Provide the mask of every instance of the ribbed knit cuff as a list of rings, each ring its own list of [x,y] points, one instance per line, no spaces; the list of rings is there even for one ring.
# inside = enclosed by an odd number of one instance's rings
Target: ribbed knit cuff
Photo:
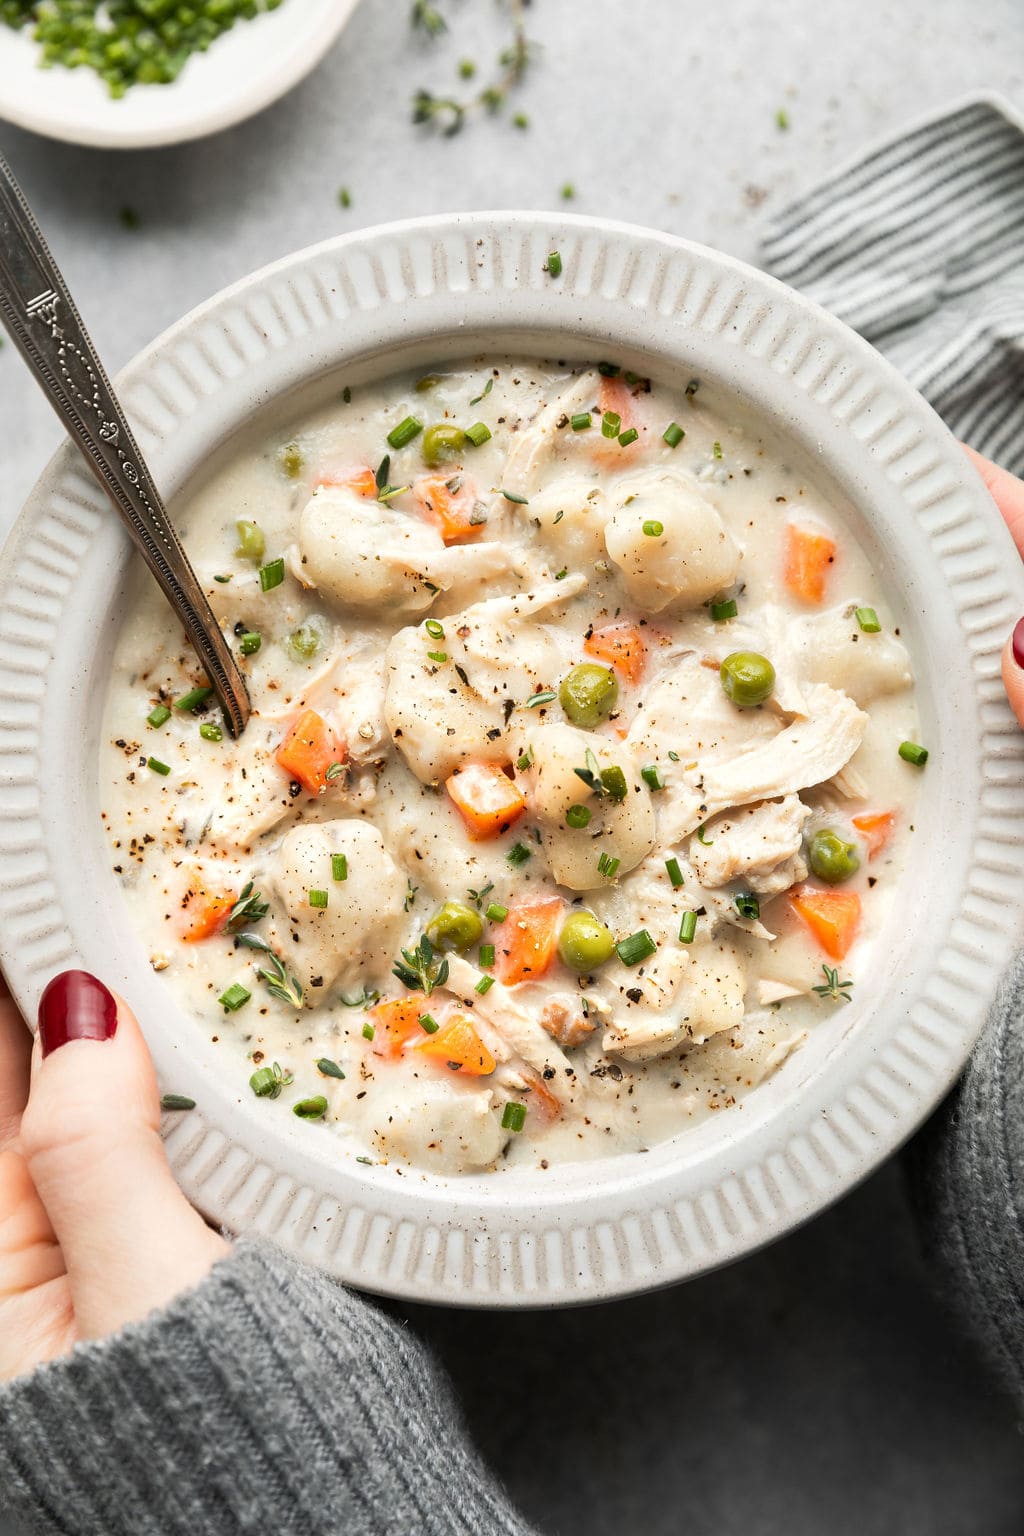
[[[977,1338],[1024,1410],[1024,955],[1020,955],[1009,972],[960,1084],[905,1152],[905,1164],[930,1266],[968,1331]]]
[[[230,1536],[237,1531],[309,1536],[529,1536],[468,1443],[449,1386],[418,1342],[369,1304],[263,1242],[243,1242],[197,1289],[111,1339],[79,1346],[68,1356],[0,1389],[0,1491],[30,1530],[51,1536]]]

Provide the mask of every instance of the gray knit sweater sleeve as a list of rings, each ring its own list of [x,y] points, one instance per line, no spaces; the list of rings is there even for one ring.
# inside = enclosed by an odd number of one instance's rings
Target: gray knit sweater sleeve
[[[530,1536],[466,1439],[450,1388],[419,1343],[373,1306],[264,1243],[244,1242],[200,1286],[162,1312],[0,1389],[0,1490],[29,1531],[65,1536],[232,1536],[239,1532],[298,1536]]]

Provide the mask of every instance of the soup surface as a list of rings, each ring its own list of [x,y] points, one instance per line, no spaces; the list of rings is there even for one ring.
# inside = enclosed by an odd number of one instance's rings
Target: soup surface
[[[283,435],[245,440],[177,515],[191,558],[248,676],[255,711],[241,742],[232,742],[176,623],[149,580],[141,579],[118,640],[106,709],[100,796],[115,869],[153,966],[223,1053],[223,1073],[274,1115],[295,1113],[338,1135],[338,1156],[452,1175],[642,1149],[742,1100],[866,977],[911,835],[919,762],[913,682],[898,624],[851,533],[788,450],[694,380],[670,389],[616,369],[487,359],[434,375],[354,388]]]

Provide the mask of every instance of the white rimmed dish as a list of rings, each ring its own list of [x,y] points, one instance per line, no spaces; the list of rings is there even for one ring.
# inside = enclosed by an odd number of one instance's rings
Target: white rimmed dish
[[[117,523],[69,448],[58,453],[38,483],[8,543],[0,592],[0,959],[22,1006],[30,1017],[46,979],[69,965],[95,970],[128,997],[142,1018],[165,1087],[196,1097],[198,1109],[166,1118],[167,1149],[182,1186],[207,1214],[238,1230],[261,1231],[352,1283],[386,1293],[464,1305],[547,1305],[608,1298],[694,1275],[777,1237],[839,1196],[904,1141],[952,1083],[977,1033],[1024,918],[1024,745],[1000,691],[999,647],[1024,606],[1022,568],[992,503],[945,427],[874,350],[810,302],[743,264],[672,237],[591,219],[498,212],[389,225],[304,251],[244,281],[177,323],[122,373],[118,386],[156,476],[172,497],[235,430],[262,410],[288,412],[345,380],[486,349],[579,358],[605,356],[667,376],[695,374],[742,398],[816,463],[816,477],[834,492],[907,623],[930,759],[922,780],[913,857],[900,881],[875,975],[859,980],[852,1005],[832,1012],[784,1067],[738,1106],[641,1155],[452,1180],[357,1164],[324,1129],[274,1115],[221,1070],[216,1046],[152,971],[113,873],[99,818],[97,749],[111,644],[122,610],[129,551]],[[559,280],[544,269],[551,249],[563,256]]]
[[[359,0],[288,0],[276,10],[236,24],[204,53],[193,55],[177,80],[170,84],[133,87],[122,99],[111,99],[106,86],[91,69],[39,68],[39,48],[26,31],[16,32],[0,24],[0,118],[51,138],[94,147],[133,149],[155,147],[195,139],[226,129],[270,105],[307,75],[321,59],[349,19]]]

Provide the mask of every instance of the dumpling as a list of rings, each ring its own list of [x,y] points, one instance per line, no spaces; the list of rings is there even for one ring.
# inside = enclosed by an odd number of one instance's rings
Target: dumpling
[[[646,471],[620,483],[615,492],[612,512],[605,529],[606,551],[619,570],[630,598],[651,612],[660,612],[671,606],[678,610],[698,606],[735,581],[742,553],[713,505],[696,483],[675,470]],[[655,533],[644,532],[645,527],[661,530]]]
[[[483,543],[447,548],[436,529],[417,517],[364,497],[344,485],[319,487],[300,514],[298,547],[291,560],[293,573],[304,585],[315,587],[341,607],[361,611],[386,611],[393,617],[425,613],[440,592],[450,589],[458,580],[487,580],[507,573],[511,562],[506,550],[498,543]]]
[[[336,980],[347,991],[380,972],[395,949],[405,915],[406,877],[390,856],[377,829],[364,821],[345,819],[299,825],[286,834],[272,862],[272,877],[297,943],[287,946],[287,964],[304,984],[306,1005],[313,1007]],[[336,881],[332,865],[333,855],[343,855],[346,861],[346,878]],[[313,906],[310,891],[327,892],[327,906]]]
[[[526,737],[532,765],[517,774],[517,780],[526,791],[529,809],[539,828],[548,867],[557,882],[578,891],[604,888],[608,880],[598,867],[602,853],[619,861],[616,872],[623,875],[640,863],[653,847],[656,831],[655,815],[648,786],[642,779],[635,760],[624,745],[565,723],[537,725]],[[612,768],[620,769],[626,784],[626,798],[617,801],[608,793],[598,796],[575,770],[586,769],[588,752],[596,759],[599,772]],[[584,828],[571,828],[566,821],[567,810],[577,804],[591,813]]]
[[[373,1141],[384,1156],[397,1156],[440,1173],[460,1173],[485,1169],[495,1162],[508,1140],[508,1132],[502,1130],[494,1092],[489,1089],[472,1089],[462,1085],[421,1077],[412,1084],[404,1080],[389,1103],[381,1086],[373,1097]]]

